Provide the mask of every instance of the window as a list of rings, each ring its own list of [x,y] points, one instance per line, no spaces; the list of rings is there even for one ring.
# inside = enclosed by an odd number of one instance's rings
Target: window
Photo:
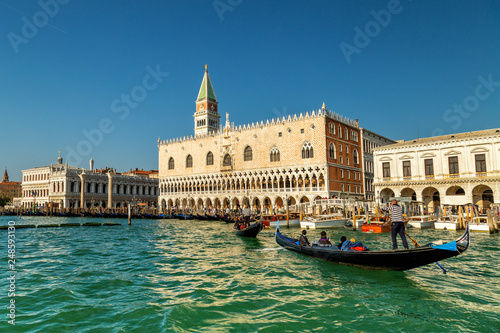
[[[485,154],[477,154],[475,156],[476,172],[486,172],[486,167]]]
[[[252,161],[253,157],[252,156],[252,148],[249,146],[247,146],[244,151],[244,161]]]
[[[304,132],[304,129],[301,129],[301,134],[305,133]]]
[[[346,150],[345,148],[346,153],[349,153],[349,148],[346,144]]]
[[[343,170],[340,170],[341,179],[342,177],[343,179],[344,175]]]
[[[186,158],[186,168],[189,168],[193,166],[193,160],[191,155],[188,155]]]
[[[342,130],[340,125],[339,124],[338,129],[339,138],[342,138]]]
[[[270,162],[275,162],[280,161],[280,152],[278,148],[277,147],[273,147],[271,150],[270,157]]]
[[[280,137],[282,137],[282,132],[279,132],[278,135]]]
[[[335,135],[335,125],[334,123],[330,123],[329,128],[329,130],[330,134]]]
[[[231,156],[228,154],[226,154],[223,159],[223,167],[231,166],[232,165]]]
[[[170,170],[174,169],[174,160],[172,156],[169,160],[168,165],[168,169]]]
[[[403,161],[403,176],[406,177],[411,177],[411,161]]]
[[[341,165],[343,162],[343,158],[344,157],[340,156],[340,160],[339,161]],[[341,147],[341,146],[340,145],[340,147]]]
[[[351,171],[347,170],[347,178],[350,179],[350,172]]]
[[[353,163],[355,164],[359,164],[358,153],[356,149],[354,149],[353,154]]]
[[[347,128],[345,128],[345,140],[349,140],[349,134],[348,136],[349,133]]]
[[[339,144],[339,152],[342,152],[342,144]]]
[[[214,159],[213,154],[212,152],[208,152],[207,156],[206,157],[206,165],[213,165],[214,163]]]
[[[311,143],[310,142],[306,142],[302,147],[302,157],[303,159],[312,158],[314,157],[313,147]]]
[[[332,143],[330,143],[329,148],[329,155],[330,159],[336,159],[336,151],[335,146],[332,141]]]
[[[383,174],[383,178],[390,178],[390,163],[388,162],[383,162],[382,165]]]
[[[346,165],[349,165],[349,157],[346,157]]]
[[[434,176],[433,163],[433,159],[426,159],[424,160],[425,172],[425,176]]]
[[[459,174],[458,156],[453,156],[453,157],[449,157],[449,174]]]

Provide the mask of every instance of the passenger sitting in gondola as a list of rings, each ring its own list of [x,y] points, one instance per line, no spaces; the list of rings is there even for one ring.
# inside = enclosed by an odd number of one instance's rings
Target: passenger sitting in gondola
[[[340,239],[340,243],[338,245],[339,251],[342,247],[343,243],[347,240],[346,237],[347,236],[342,236]]]
[[[307,231],[306,230],[302,230],[302,234],[299,239],[299,244],[301,247],[304,246],[311,246],[311,245],[308,240],[306,236]]]
[[[238,219],[237,218],[233,226],[233,228],[236,230],[244,229],[245,228],[245,224],[241,221]]]
[[[327,247],[333,246],[332,245],[332,244],[328,238],[325,231],[321,231],[321,237],[318,242],[318,246]]]
[[[340,248],[341,251],[367,251],[369,250],[365,245],[360,242],[356,242],[354,238],[350,240],[345,240]]]

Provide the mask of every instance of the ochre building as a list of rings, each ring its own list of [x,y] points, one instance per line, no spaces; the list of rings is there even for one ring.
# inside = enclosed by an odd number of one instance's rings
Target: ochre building
[[[318,198],[347,197],[362,199],[364,195],[362,154],[360,128],[357,120],[351,120],[327,110],[324,104],[319,110],[296,115],[237,126],[229,121],[229,113],[225,114],[225,124],[221,124],[216,96],[207,69],[204,75],[196,103],[196,110],[194,114],[194,136],[158,141],[159,165],[160,206],[165,209],[174,206],[180,208],[238,207],[249,203],[255,209],[283,207],[287,199],[290,204],[313,201]]]

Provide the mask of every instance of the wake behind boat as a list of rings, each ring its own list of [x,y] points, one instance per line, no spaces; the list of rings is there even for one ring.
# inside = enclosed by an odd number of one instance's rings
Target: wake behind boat
[[[275,239],[278,244],[286,249],[340,264],[375,270],[388,270],[401,271],[411,269],[456,256],[467,250],[470,240],[470,234],[468,227],[462,235],[454,241],[438,245],[431,243],[424,246],[411,249],[376,251],[342,251],[335,245],[330,247],[314,246],[301,246],[297,244],[297,240],[285,236],[280,233],[278,224],[275,234]]]

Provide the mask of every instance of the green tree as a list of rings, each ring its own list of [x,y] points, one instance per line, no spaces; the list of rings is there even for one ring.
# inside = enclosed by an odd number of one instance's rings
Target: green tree
[[[10,199],[7,197],[0,197],[0,206],[3,207],[8,203],[10,202]]]

